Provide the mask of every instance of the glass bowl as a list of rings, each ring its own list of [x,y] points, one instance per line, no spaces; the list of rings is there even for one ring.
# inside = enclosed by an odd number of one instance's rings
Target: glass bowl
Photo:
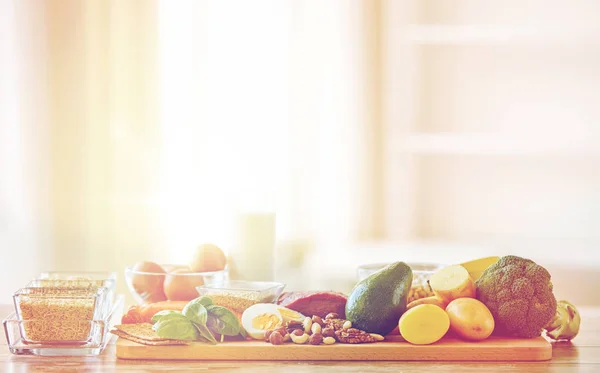
[[[253,305],[259,303],[275,303],[278,299],[286,285],[278,282],[272,282],[250,281],[235,280],[233,281],[228,281],[222,284],[205,285],[197,287],[198,293],[202,296],[209,296],[215,304],[227,308],[236,313],[241,314],[244,310]]]
[[[61,288],[77,290],[95,290],[99,288],[107,288],[107,298],[112,302],[114,302],[115,296],[115,287],[116,283],[115,279],[111,278],[101,280],[79,279],[65,279],[48,278],[44,279],[35,279],[30,281],[26,286],[28,288],[44,288],[46,289]]]
[[[117,273],[110,271],[46,271],[48,272],[43,272],[35,279],[52,280],[85,280],[94,281],[111,280],[116,281],[117,277]]]
[[[95,356],[101,353],[113,337],[109,332],[113,326],[120,322],[124,307],[124,296],[120,293],[115,299],[110,312],[106,318],[90,320],[86,319],[72,318],[66,321],[53,319],[20,320],[17,313],[13,313],[3,320],[3,324],[10,353],[18,355],[63,356]],[[52,329],[59,330],[58,334],[54,333],[46,339],[43,334],[50,334],[43,331]],[[34,339],[42,339],[33,342],[27,332],[32,331],[39,333]],[[71,330],[66,334],[64,330]]]
[[[85,342],[89,337],[89,321],[105,319],[111,310],[111,303],[106,296],[108,289],[103,287],[92,289],[56,288],[44,287],[42,288],[23,288],[14,293],[13,297],[17,319],[21,321],[27,321],[22,332],[23,338],[26,342],[36,343],[53,342]]]
[[[227,278],[227,268],[221,271],[207,272],[192,272],[178,273],[173,271],[181,269],[189,270],[188,266],[167,264],[161,266],[167,273],[157,273],[137,271],[130,266],[125,269],[125,278],[127,286],[136,302],[140,305],[168,300],[177,301],[189,301],[199,296],[196,287],[202,285],[218,285],[223,283]]]
[[[418,299],[433,296],[434,294],[429,284],[429,280],[432,274],[445,266],[443,264],[428,262],[407,262],[413,272],[413,282],[408,297],[408,302]],[[373,263],[359,266],[357,269],[358,282],[380,270],[392,263]]]

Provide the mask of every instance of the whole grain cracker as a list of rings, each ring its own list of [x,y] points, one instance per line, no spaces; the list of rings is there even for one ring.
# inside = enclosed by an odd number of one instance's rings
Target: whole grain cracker
[[[138,338],[150,341],[168,340],[168,338],[162,338],[156,335],[156,332],[152,328],[152,323],[137,323],[135,324],[128,324],[114,325],[115,329]]]
[[[172,345],[170,346],[181,345],[189,345],[191,342],[180,340],[167,339],[157,340],[148,340],[131,335],[119,330],[115,329],[110,332],[116,335],[121,338],[134,342],[145,345],[152,346],[165,346]]]

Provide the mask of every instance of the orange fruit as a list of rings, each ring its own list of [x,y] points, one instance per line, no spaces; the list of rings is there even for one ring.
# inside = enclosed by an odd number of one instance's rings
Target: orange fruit
[[[189,301],[198,297],[199,295],[196,287],[204,284],[203,277],[199,275],[186,275],[195,273],[186,269],[177,269],[167,274],[164,283],[164,292],[168,300],[173,301]]]
[[[154,273],[152,274],[133,274],[132,279],[132,285],[136,293],[146,302],[150,303],[167,300],[163,290],[163,285],[165,277],[164,275],[165,271],[161,266],[153,262],[145,261],[136,263],[132,270],[135,272],[141,272]]]
[[[227,262],[224,252],[218,247],[212,244],[203,244],[198,247],[194,255],[190,264],[191,270],[195,272],[210,272],[223,270],[226,266]]]

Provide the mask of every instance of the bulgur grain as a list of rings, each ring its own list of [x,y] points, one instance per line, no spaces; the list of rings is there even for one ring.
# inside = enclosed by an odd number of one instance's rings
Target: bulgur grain
[[[28,288],[17,295],[16,302],[18,306],[20,319],[24,321],[23,326],[23,338],[29,342],[71,342],[75,341],[84,342],[89,338],[93,319],[96,315],[96,308],[102,306],[98,301],[98,290],[69,289],[65,288]]]
[[[224,307],[232,311],[235,311],[241,313],[251,306],[259,302],[259,300],[255,300],[243,298],[232,295],[214,295],[212,294],[208,296],[213,300],[214,304]]]

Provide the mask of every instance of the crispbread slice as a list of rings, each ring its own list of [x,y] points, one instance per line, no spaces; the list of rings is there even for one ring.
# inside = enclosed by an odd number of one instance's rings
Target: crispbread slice
[[[137,323],[135,324],[123,324],[114,326],[117,330],[141,339],[152,341],[167,340],[167,338],[162,338],[157,336],[155,332],[152,328],[152,323]]]
[[[191,344],[187,341],[170,339],[154,340],[148,340],[136,337],[119,330],[115,329],[116,330],[111,330],[111,333],[116,335],[121,338],[125,339],[141,344],[151,346],[165,346],[169,345],[173,346],[180,345],[186,345]]]

